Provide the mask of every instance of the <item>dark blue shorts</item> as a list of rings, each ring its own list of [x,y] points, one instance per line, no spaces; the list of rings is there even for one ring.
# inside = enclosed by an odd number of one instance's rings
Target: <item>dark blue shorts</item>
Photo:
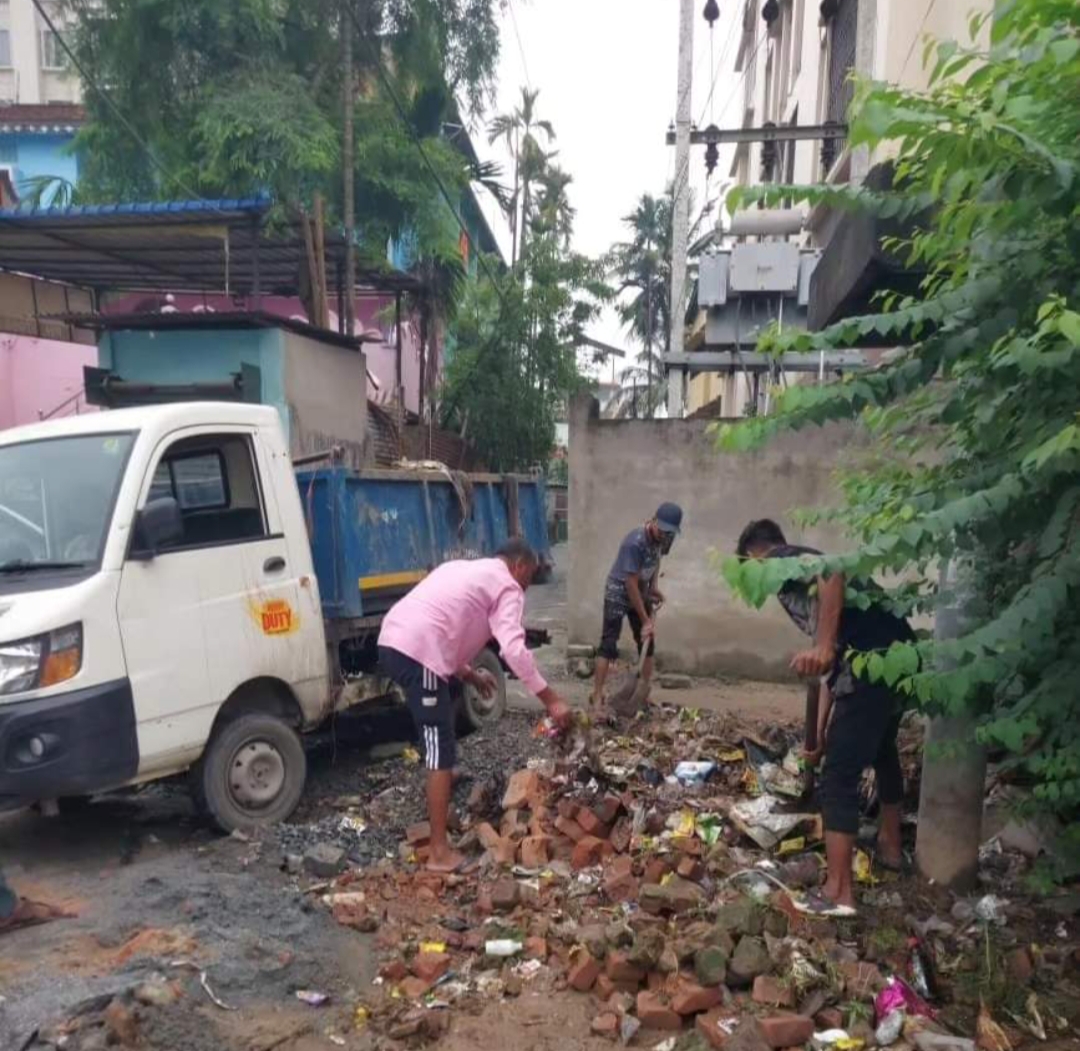
[[[402,690],[424,748],[426,767],[430,770],[452,770],[456,763],[455,705],[451,694],[450,683],[412,658],[393,649],[379,646],[379,663],[381,672],[395,682]]]

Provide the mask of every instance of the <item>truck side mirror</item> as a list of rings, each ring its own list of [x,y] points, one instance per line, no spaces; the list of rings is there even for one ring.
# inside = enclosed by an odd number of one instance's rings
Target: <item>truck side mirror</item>
[[[158,551],[182,541],[184,537],[184,525],[178,501],[171,497],[163,497],[148,502],[136,517],[132,557],[143,560],[152,559]]]

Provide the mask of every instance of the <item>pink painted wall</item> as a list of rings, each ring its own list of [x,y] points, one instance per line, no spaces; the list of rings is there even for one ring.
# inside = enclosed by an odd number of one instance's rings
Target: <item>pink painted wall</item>
[[[86,405],[83,399],[60,408],[61,404],[83,389],[83,366],[97,364],[97,349],[90,345],[10,334],[0,332],[0,429],[39,421],[41,414],[53,414],[58,417],[97,410]]]
[[[375,385],[369,385],[369,398],[379,403],[389,403],[393,397],[396,368],[393,295],[357,298],[357,326],[360,331],[378,330],[383,342],[365,344],[369,374],[375,378]],[[406,410],[415,413],[418,407],[420,346],[418,325],[403,310],[402,329],[402,381]],[[166,309],[182,312],[211,309],[218,311],[241,310],[253,306],[252,302],[218,295],[173,294]],[[106,313],[155,312],[166,302],[163,295],[128,294],[110,298],[105,308]],[[266,296],[261,299],[261,309],[267,313],[307,321],[305,310],[297,298]],[[436,340],[436,386],[442,370],[442,342]],[[330,309],[330,328],[338,330],[338,312]],[[336,297],[332,297],[332,305],[337,306]]]

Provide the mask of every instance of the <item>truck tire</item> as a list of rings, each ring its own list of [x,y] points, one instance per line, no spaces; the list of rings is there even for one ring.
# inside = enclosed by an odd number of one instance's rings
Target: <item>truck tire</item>
[[[489,671],[495,678],[498,686],[493,697],[485,699],[477,690],[468,685],[463,685],[458,710],[458,729],[462,736],[495,724],[501,719],[506,710],[507,704],[505,674],[498,657],[492,650],[485,648],[473,663],[473,668]]]
[[[306,778],[306,756],[298,735],[287,723],[272,715],[254,713],[242,715],[226,724],[215,733],[196,769],[195,799],[224,832],[275,824],[286,819],[293,813],[302,795]]]

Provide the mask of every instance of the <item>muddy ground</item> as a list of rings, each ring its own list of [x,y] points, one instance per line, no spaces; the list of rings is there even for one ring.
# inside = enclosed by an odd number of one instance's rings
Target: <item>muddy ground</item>
[[[409,722],[394,712],[342,723],[336,736],[313,751],[308,794],[290,825],[254,841],[219,836],[197,819],[180,785],[151,785],[135,795],[98,800],[82,813],[46,819],[28,811],[0,817],[0,863],[10,881],[25,895],[66,905],[75,918],[5,936],[0,943],[0,1050],[30,1048],[36,1031],[42,1040],[60,1037],[55,1027],[79,1008],[159,976],[179,983],[183,996],[174,1006],[147,1011],[140,1033],[141,1047],[190,1051],[295,1051],[370,1046],[372,1036],[354,1025],[351,1007],[376,974],[374,938],[338,925],[308,892],[312,878],[283,871],[283,857],[325,840],[345,846],[354,862],[366,864],[395,850],[405,826],[423,813],[422,770],[390,744],[408,737]],[[451,1031],[440,1045],[448,1051],[509,1046],[574,1049],[611,1046],[589,1035],[590,1009],[585,998],[564,994],[555,1010],[548,998],[526,994],[511,1003],[493,1004],[474,1015],[456,1013]],[[545,747],[533,738],[536,704],[512,685],[510,714],[495,730],[469,738],[462,746],[463,769],[475,778],[515,770]],[[798,715],[802,690],[766,684],[699,682],[686,691],[658,691],[659,699],[694,707],[753,710],[762,715]],[[589,686],[565,674],[565,581],[558,572],[553,583],[531,591],[529,623],[551,629],[554,645],[541,653],[545,671],[574,701],[584,702]],[[378,819],[361,832],[342,826],[350,796],[379,800]],[[324,1007],[309,1007],[295,997],[302,989],[330,994]]]

